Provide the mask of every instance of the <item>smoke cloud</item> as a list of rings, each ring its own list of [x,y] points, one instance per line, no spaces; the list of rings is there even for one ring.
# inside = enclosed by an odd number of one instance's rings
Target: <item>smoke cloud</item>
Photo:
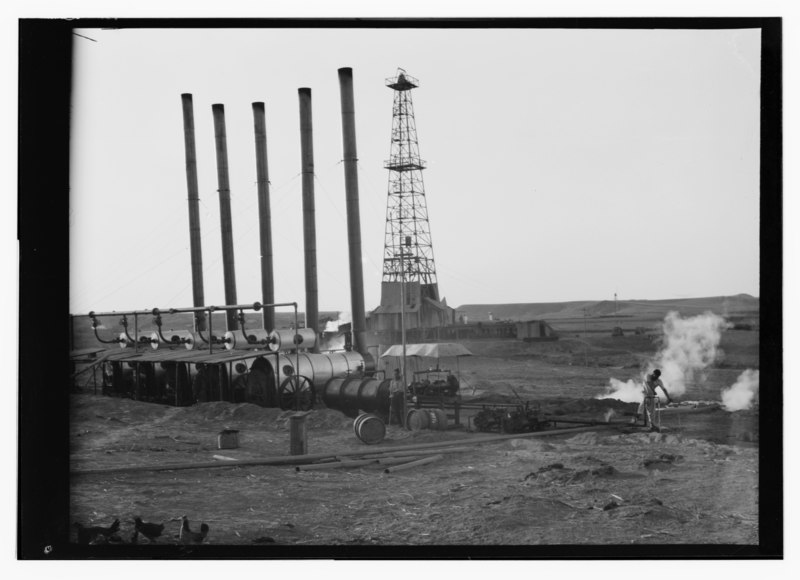
[[[350,323],[352,321],[350,313],[345,311],[341,311],[339,315],[338,319],[334,321],[328,321],[324,330],[324,332],[338,332],[339,326]]]
[[[595,398],[600,399],[613,398],[625,402],[641,402],[643,394],[643,388],[642,383],[633,379],[623,382],[615,378],[611,378],[605,394],[599,395]]]
[[[320,351],[330,351],[343,350],[345,347],[345,337],[338,334],[340,325],[351,323],[351,316],[349,312],[344,311],[340,312],[337,320],[327,322],[323,332],[323,338],[320,345]]]
[[[612,398],[627,402],[638,402],[642,400],[643,383],[646,376],[657,368],[661,370],[661,378],[672,397],[678,397],[687,391],[687,383],[691,383],[696,375],[714,363],[721,353],[719,346],[722,332],[731,325],[722,317],[710,312],[683,319],[678,312],[670,312],[665,317],[662,327],[662,345],[658,352],[644,367],[638,380],[632,379],[625,382],[611,378],[605,393],[597,396],[598,399]]]
[[[734,385],[721,391],[721,395],[723,407],[728,411],[734,411],[750,409],[753,403],[753,399],[757,396],[759,388],[759,370],[748,369],[741,374]]]
[[[686,392],[686,384],[692,382],[697,374],[713,364],[721,353],[719,346],[722,332],[731,326],[724,318],[711,312],[683,319],[677,312],[669,312],[666,317],[662,326],[663,334],[663,346],[645,372],[646,374],[657,368],[661,369],[662,379],[671,395],[679,396]]]

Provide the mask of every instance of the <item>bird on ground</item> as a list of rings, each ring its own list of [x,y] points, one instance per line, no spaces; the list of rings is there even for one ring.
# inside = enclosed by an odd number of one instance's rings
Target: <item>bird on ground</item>
[[[185,514],[182,518],[182,523],[179,538],[182,544],[202,544],[209,532],[209,526],[205,523],[201,524],[199,533],[191,531],[188,518]]]
[[[156,540],[162,533],[165,527],[163,523],[161,524],[143,522],[141,517],[137,516],[134,518],[135,530],[136,532],[142,535],[152,542],[156,542]]]
[[[113,523],[108,527],[96,526],[84,526],[77,522],[73,523],[77,530],[78,540],[78,544],[88,544],[94,541],[99,537],[105,539],[118,531],[120,527],[120,519],[115,519]]]

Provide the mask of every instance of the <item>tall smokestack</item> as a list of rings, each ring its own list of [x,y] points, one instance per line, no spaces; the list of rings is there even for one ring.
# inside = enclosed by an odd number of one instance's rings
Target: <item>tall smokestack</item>
[[[305,260],[306,312],[306,326],[317,332],[319,314],[318,309],[316,250],[315,212],[314,191],[314,168],[312,131],[311,88],[306,88],[298,88],[299,100],[301,139],[301,160],[302,182],[304,237]]]
[[[232,227],[226,133],[224,110],[223,104],[213,104],[212,108],[214,123],[219,194],[223,260],[224,288],[226,305],[237,305],[233,244]],[[229,310],[226,313],[226,330],[236,330],[238,326],[235,311]]]
[[[345,181],[349,254],[352,324],[352,329],[355,351],[366,354],[366,328],[363,277],[357,162],[357,156],[352,68],[338,68],[341,102]]]
[[[181,94],[183,110],[186,168],[188,195],[191,263],[193,300],[193,307],[204,307],[204,296],[200,226],[198,184],[193,107],[193,99],[190,93]],[[206,331],[205,313],[198,312],[195,316],[195,330]]]
[[[263,102],[256,102],[252,104],[254,120],[256,159],[260,237],[262,302],[268,304],[274,304],[274,288],[272,242],[270,205],[265,113],[265,106]],[[275,330],[274,308],[264,308],[262,312],[262,327],[266,330]]]

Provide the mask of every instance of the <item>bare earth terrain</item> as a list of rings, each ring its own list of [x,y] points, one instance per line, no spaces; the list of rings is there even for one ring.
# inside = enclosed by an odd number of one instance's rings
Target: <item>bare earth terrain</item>
[[[411,432],[392,426],[381,444],[368,447],[353,435],[353,420],[334,410],[316,409],[307,416],[309,454],[362,454],[414,444],[459,441],[458,450],[443,454],[439,461],[390,474],[379,464],[315,471],[297,471],[294,465],[229,466],[214,468],[76,474],[71,477],[71,519],[86,525],[107,525],[119,517],[121,539],[131,541],[134,516],[167,525],[157,544],[177,544],[181,516],[186,514],[195,530],[204,522],[210,526],[207,544],[259,546],[265,555],[284,555],[289,546],[456,545],[756,544],[758,540],[758,410],[726,412],[718,404],[720,388],[731,385],[743,368],[757,365],[758,332],[727,332],[723,338],[724,358],[688,388],[676,405],[664,411],[661,433],[627,425],[636,404],[593,397],[605,391],[610,378],[630,380],[655,349],[645,336],[607,337],[539,343],[512,341],[464,342],[476,356],[460,359],[463,399],[488,404],[524,399],[541,404],[543,411],[559,418],[617,423],[542,437],[521,436],[480,443],[488,434],[473,432],[464,416],[460,428]],[[70,445],[72,470],[212,462],[227,463],[214,455],[243,460],[289,455],[289,412],[243,404],[216,402],[176,408],[92,394],[92,386],[72,396]],[[240,430],[238,449],[217,449],[217,434],[225,427]],[[90,546],[100,554],[109,546]]]

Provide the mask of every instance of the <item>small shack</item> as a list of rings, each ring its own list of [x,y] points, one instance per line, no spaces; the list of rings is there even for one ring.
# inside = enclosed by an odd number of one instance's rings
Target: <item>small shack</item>
[[[540,320],[531,320],[529,321],[521,321],[516,323],[517,338],[526,342],[550,340],[557,340],[558,336],[550,325],[546,321]]]

